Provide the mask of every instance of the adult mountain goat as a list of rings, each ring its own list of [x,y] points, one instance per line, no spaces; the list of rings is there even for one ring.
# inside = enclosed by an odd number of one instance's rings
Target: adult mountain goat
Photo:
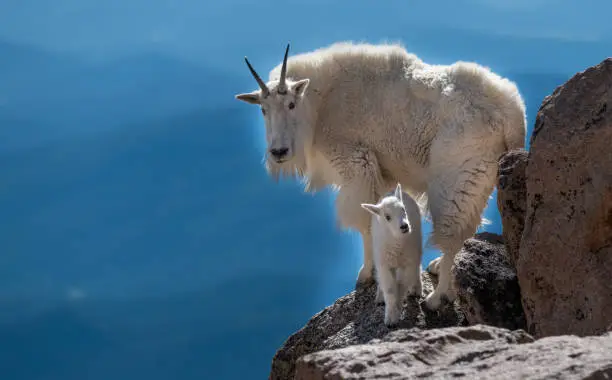
[[[433,224],[431,241],[444,254],[430,268],[440,275],[436,289],[425,299],[425,307],[436,310],[444,300],[453,301],[456,293],[450,287],[450,271],[455,255],[461,248],[464,241],[475,233],[495,182],[498,158],[507,150],[525,147],[526,115],[524,103],[514,83],[475,63],[459,62],[449,65],[429,65],[399,45],[343,42],[288,58],[289,44],[282,63],[270,71],[268,83],[263,81],[245,57],[246,64],[260,87],[257,91],[236,95],[236,99],[260,106],[265,122],[267,147],[266,168],[274,178],[284,175],[303,177],[306,191],[316,191],[329,184],[339,189],[336,201],[337,215],[342,226],[358,230],[362,235],[364,258],[357,280],[357,287],[371,282],[373,273],[372,241],[370,215],[360,207],[360,203],[374,203],[398,183],[411,195],[424,199]]]

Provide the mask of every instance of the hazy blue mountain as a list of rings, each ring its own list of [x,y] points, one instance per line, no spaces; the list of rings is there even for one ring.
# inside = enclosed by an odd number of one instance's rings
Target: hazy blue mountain
[[[211,84],[216,82],[215,88],[218,92],[224,82],[220,73],[155,53],[143,52],[109,62],[91,64],[67,55],[55,54],[39,49],[0,42],[0,56],[5,57],[0,64],[0,121],[3,125],[0,135],[0,149],[15,149],[51,139],[56,140],[91,134],[97,134],[131,123],[153,122],[159,118],[166,118],[170,115],[180,115],[202,106],[213,107],[223,104],[217,93],[211,90]]]

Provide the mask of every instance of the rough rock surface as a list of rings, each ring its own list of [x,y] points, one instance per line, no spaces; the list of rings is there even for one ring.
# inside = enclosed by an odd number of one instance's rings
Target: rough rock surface
[[[296,380],[383,379],[415,379],[422,378],[445,379],[460,377],[467,379],[608,379],[612,378],[612,333],[584,338],[573,336],[550,337],[536,341],[523,330],[513,331],[482,325],[467,327],[456,327],[433,330],[396,330],[380,340],[336,350],[327,350],[307,355],[297,361]]]
[[[457,301],[467,320],[470,325],[483,324],[506,328],[511,330],[525,329],[525,319],[521,302],[521,294],[515,268],[510,264],[502,236],[484,231],[465,241],[462,251],[457,254],[452,272],[454,284],[453,285],[457,292]]]
[[[612,61],[611,57],[601,63],[577,74],[544,100],[537,115],[526,171],[527,209],[517,265],[517,270],[529,332],[537,337],[566,334],[587,335],[602,333],[612,322]]]
[[[497,204],[502,219],[503,235],[506,246],[508,257],[512,266],[514,267],[518,259],[520,245],[522,234],[524,227],[524,221],[526,210],[526,195],[525,172],[528,160],[528,152],[524,150],[514,150],[507,153],[500,158],[499,163],[497,189]]]
[[[279,380],[293,379],[295,371],[295,362],[301,356],[321,350],[340,348],[365,343],[375,338],[381,338],[388,334],[391,330],[384,326],[384,305],[376,305],[374,301],[376,288],[375,283],[364,288],[353,291],[347,295],[338,299],[335,303],[318,313],[301,329],[289,337],[273,358],[270,379]],[[440,312],[424,312],[420,304],[423,299],[409,298],[405,301],[402,316],[397,328],[408,328],[417,327],[426,329],[431,328],[464,325],[466,320],[455,304],[451,305],[447,304]],[[433,281],[437,281],[436,277],[424,272],[422,274],[424,295],[429,294],[433,289]]]

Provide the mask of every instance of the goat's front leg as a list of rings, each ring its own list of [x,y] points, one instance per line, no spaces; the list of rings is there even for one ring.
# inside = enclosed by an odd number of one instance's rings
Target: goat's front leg
[[[384,304],[384,296],[382,288],[379,283],[377,286],[377,292],[375,298],[375,304],[379,305],[380,304]]]
[[[385,307],[384,322],[387,327],[394,327],[399,321],[401,314],[401,309],[403,298],[401,287],[397,280],[395,271],[385,266],[380,266],[377,275],[378,285],[382,290]]]
[[[336,200],[337,213],[342,226],[355,229],[360,232],[362,238],[363,258],[363,263],[359,271],[355,287],[357,289],[371,285],[374,280],[373,274],[374,270],[373,253],[373,243],[371,231],[371,215],[360,207],[360,203],[376,203],[375,196],[365,191],[361,187],[346,185],[341,188]]]
[[[342,181],[336,201],[336,209],[341,226],[354,229],[360,232],[363,244],[363,264],[358,275],[355,287],[360,288],[370,284],[374,281],[373,274],[374,267],[371,228],[371,215],[360,207],[360,203],[377,203],[383,184],[378,163],[375,154],[364,147],[339,144],[330,153],[331,161]]]
[[[357,278],[356,284],[356,288],[370,285],[374,278],[373,275],[373,271],[374,267],[373,262],[373,256],[372,239],[370,231],[365,232],[361,232],[362,239],[363,245],[363,263],[359,271]]]

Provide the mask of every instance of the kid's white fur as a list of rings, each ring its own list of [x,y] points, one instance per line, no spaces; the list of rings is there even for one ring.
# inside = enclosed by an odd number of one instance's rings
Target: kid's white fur
[[[402,185],[398,184],[394,192],[381,198],[377,204],[362,204],[361,207],[371,213],[373,252],[373,258],[378,285],[376,303],[385,302],[385,312],[384,323],[390,327],[396,325],[400,319],[403,301],[408,296],[422,296],[421,268],[422,252],[421,216],[418,204],[411,196],[401,190]]]

